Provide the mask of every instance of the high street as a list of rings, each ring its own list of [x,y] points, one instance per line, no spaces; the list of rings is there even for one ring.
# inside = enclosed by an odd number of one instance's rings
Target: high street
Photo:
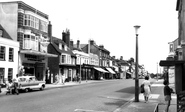
[[[125,103],[127,103],[130,99],[134,97],[134,81],[133,79],[123,80],[115,80],[101,81],[94,83],[92,83],[76,86],[63,87],[59,88],[47,89],[43,91],[34,91],[26,93],[20,93],[20,95],[0,95],[0,107],[2,112],[86,112],[90,111],[103,112],[110,112],[115,110],[121,106]],[[139,81],[142,82],[143,78]]]

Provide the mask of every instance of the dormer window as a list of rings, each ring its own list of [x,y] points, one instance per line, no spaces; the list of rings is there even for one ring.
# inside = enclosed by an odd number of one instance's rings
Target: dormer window
[[[59,49],[62,50],[62,45],[63,44],[59,43]]]
[[[3,30],[0,29],[0,37],[3,37]]]
[[[67,46],[65,44],[64,49],[66,52],[67,50]]]

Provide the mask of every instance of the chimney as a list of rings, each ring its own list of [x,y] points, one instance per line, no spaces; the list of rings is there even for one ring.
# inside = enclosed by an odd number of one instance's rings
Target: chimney
[[[94,40],[90,40],[90,45],[94,45]]]
[[[80,49],[80,40],[77,40],[77,48]]]
[[[62,35],[62,40],[66,43],[69,48],[70,46],[70,33],[68,29],[66,29],[65,33],[63,30]]]
[[[49,20],[48,29],[48,37],[50,41],[51,43],[52,41],[52,26],[50,21]]]
[[[66,34],[63,30],[62,35],[62,39],[66,44]]]
[[[71,40],[70,43],[70,47],[73,48],[73,40]]]
[[[70,46],[70,33],[69,29],[66,29],[66,43],[69,48]]]
[[[120,60],[123,60],[123,56],[120,56]]]
[[[105,47],[103,45],[99,45],[99,47],[103,49]]]
[[[90,47],[91,49],[90,39],[88,42],[88,54],[90,54]]]

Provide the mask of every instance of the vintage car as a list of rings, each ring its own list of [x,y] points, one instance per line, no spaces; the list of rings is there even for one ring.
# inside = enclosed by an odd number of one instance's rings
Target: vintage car
[[[33,90],[37,89],[44,90],[45,86],[45,81],[39,81],[34,77],[36,76],[22,76],[18,77],[18,86],[19,90],[24,90],[26,92],[30,91],[28,90]]]

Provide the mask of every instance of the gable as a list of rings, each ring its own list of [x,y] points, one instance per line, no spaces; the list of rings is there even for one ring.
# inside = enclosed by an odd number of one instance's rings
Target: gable
[[[0,30],[2,30],[2,37],[8,39],[13,40],[10,36],[2,26],[0,23]]]

